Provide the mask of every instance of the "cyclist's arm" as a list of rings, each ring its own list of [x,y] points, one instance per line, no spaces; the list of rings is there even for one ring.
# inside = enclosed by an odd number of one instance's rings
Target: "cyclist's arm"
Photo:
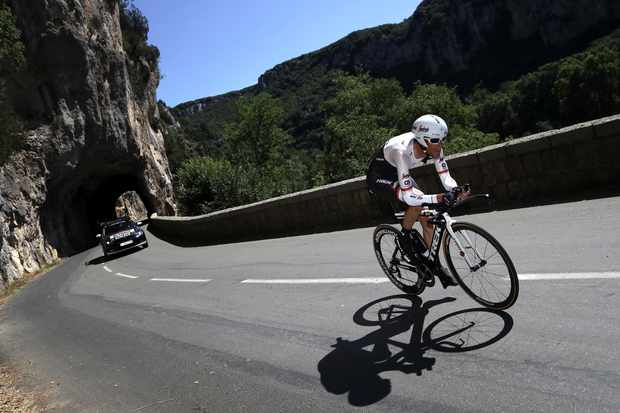
[[[443,148],[441,150],[440,155],[434,160],[435,168],[440,178],[442,184],[446,191],[450,191],[458,186],[457,182],[451,177],[447,163],[444,158]]]
[[[428,204],[434,204],[439,202],[438,195],[427,195],[417,188],[408,168],[404,153],[399,152],[394,159],[397,167],[398,179],[398,185],[396,188],[396,198],[410,206],[418,207]]]

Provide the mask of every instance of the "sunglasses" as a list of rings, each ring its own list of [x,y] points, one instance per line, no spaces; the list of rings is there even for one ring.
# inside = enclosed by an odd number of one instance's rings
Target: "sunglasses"
[[[437,144],[441,142],[441,139],[439,138],[424,138],[425,141],[428,145],[428,143]]]

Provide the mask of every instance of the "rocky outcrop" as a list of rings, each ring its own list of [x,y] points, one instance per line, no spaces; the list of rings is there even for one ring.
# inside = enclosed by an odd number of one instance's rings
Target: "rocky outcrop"
[[[479,84],[490,86],[515,78],[543,64],[580,49],[588,42],[610,32],[620,25],[620,3],[613,0],[424,0],[410,18],[399,24],[387,25],[356,32],[324,48],[278,65],[261,76],[258,83],[261,89],[284,89],[299,86],[304,81],[305,73],[311,70],[327,71],[336,69],[352,72],[366,71],[375,76],[397,78],[406,86],[417,81],[443,83],[469,87]]]
[[[134,221],[140,221],[148,218],[148,212],[138,193],[134,191],[127,191],[118,198],[115,206],[116,216],[119,217],[127,216]]]
[[[174,108],[174,113],[180,117],[188,116],[208,109],[211,107],[224,104],[232,100],[238,99],[242,96],[250,94],[254,94],[256,90],[255,85],[238,91],[234,91],[226,93],[225,94],[216,96],[203,98],[188,102],[181,103]]]
[[[210,134],[188,133],[189,140],[196,138],[200,143],[221,135],[224,123],[234,119],[235,102],[240,95],[252,96],[264,91],[283,99],[289,109],[284,127],[294,137],[297,147],[321,149],[326,135],[323,102],[331,97],[330,92],[335,71],[341,71],[352,74],[365,72],[374,77],[396,78],[408,92],[416,82],[445,84],[456,87],[460,95],[467,96],[477,84],[492,90],[501,83],[519,78],[544,64],[583,50],[591,41],[608,34],[620,26],[620,1],[609,0],[424,0],[414,14],[399,24],[389,24],[355,32],[338,41],[319,50],[281,63],[263,74],[258,80],[258,84],[237,92],[182,103],[173,109],[181,123],[200,131],[195,125],[208,129]]]
[[[16,83],[12,92],[17,110],[37,126],[25,135],[25,147],[0,168],[0,278],[5,284],[18,277],[25,271],[32,272],[61,255],[69,255],[95,244],[99,221],[113,218],[116,199],[127,190],[137,191],[149,212],[174,215],[175,209],[171,179],[162,134],[158,129],[159,115],[155,97],[159,76],[156,64],[143,58],[133,60],[124,49],[119,17],[119,1],[112,0],[11,0],[11,4],[25,43],[29,70]]]

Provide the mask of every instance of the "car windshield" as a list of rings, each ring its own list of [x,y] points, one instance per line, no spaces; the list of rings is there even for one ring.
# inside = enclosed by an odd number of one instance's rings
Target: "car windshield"
[[[109,225],[105,227],[104,232],[107,234],[112,234],[127,230],[133,229],[133,225],[129,222],[119,222],[121,223],[117,223]]]

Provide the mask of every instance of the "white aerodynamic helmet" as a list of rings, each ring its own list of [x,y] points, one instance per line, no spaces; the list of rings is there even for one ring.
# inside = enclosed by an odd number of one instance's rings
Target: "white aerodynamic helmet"
[[[446,123],[441,117],[434,115],[428,114],[422,116],[415,120],[412,127],[412,131],[415,137],[415,139],[419,144],[425,148],[427,148],[428,143],[439,143],[443,141],[448,134],[448,128]]]

